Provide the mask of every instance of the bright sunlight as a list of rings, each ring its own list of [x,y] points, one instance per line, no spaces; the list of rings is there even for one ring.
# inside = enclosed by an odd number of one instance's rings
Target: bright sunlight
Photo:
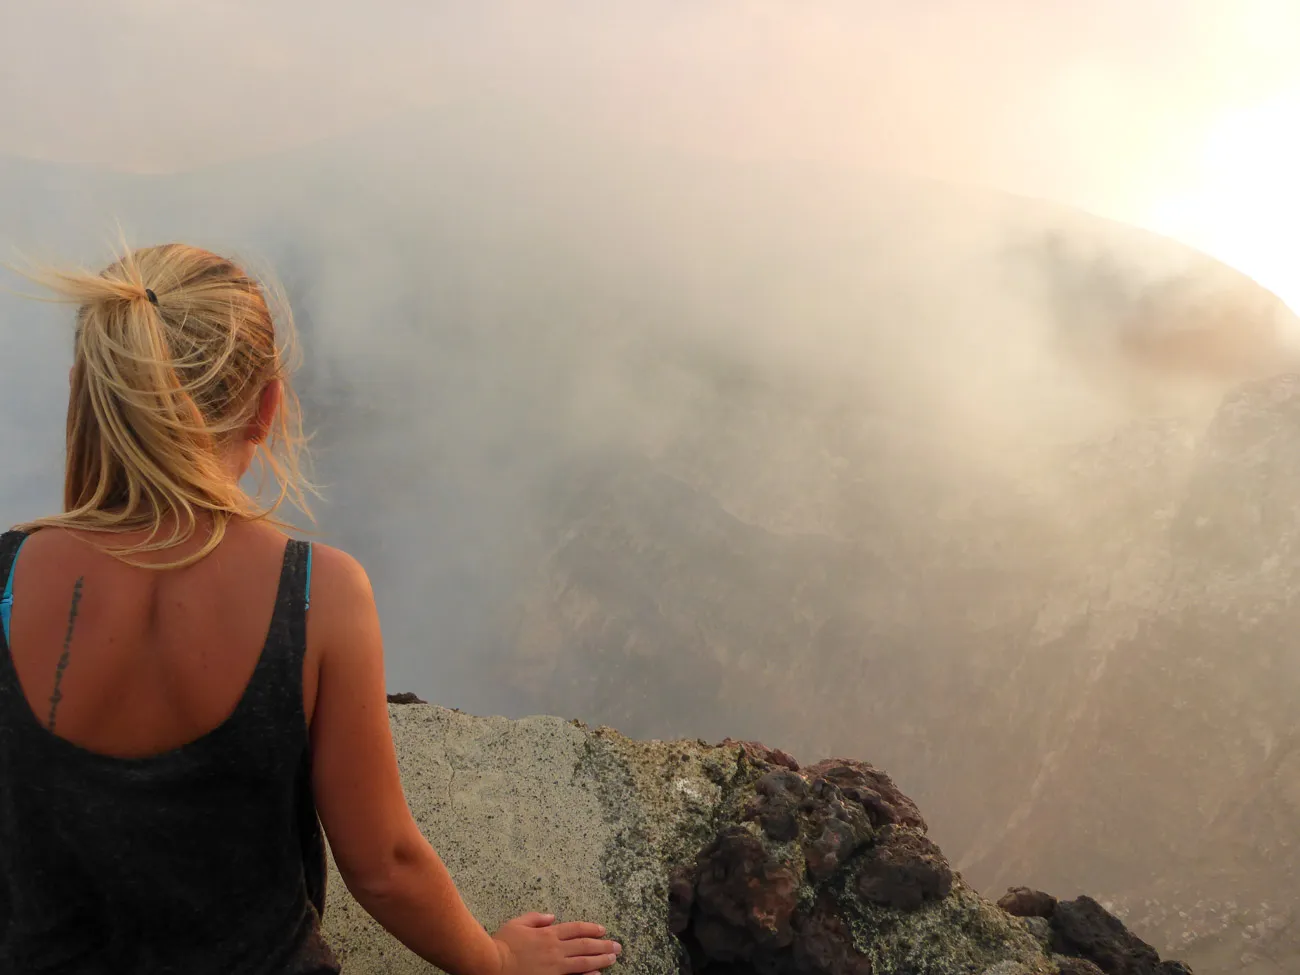
[[[1191,244],[1247,274],[1300,313],[1300,87],[1219,118],[1205,134],[1195,165],[1194,184],[1160,201],[1143,222],[1155,230]]]

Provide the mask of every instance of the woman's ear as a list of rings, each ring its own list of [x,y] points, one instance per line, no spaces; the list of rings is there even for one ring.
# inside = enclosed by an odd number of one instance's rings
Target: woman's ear
[[[281,404],[283,391],[280,379],[274,379],[267,383],[259,395],[257,409],[252,424],[249,439],[255,443],[263,443],[268,437],[277,412]]]

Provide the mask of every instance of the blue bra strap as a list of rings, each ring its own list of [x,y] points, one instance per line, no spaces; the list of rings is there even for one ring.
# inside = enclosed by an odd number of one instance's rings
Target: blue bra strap
[[[304,590],[305,604],[304,609],[309,609],[311,596],[311,579],[313,546],[309,543],[307,544],[306,565],[305,573],[306,579]],[[6,616],[6,633],[7,631],[7,614]],[[8,590],[5,591],[7,596]]]
[[[6,645],[9,643],[10,623],[13,600],[13,577],[18,555],[28,536],[24,535],[15,548],[2,596],[0,596],[0,622],[3,626],[4,638]]]

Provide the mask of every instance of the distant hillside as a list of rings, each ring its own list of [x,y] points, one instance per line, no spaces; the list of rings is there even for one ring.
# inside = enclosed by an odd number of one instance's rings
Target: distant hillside
[[[646,736],[682,729],[713,737],[726,725],[789,742],[803,755],[871,747],[931,812],[936,834],[970,881],[992,893],[1020,880],[1067,893],[1084,890],[1108,897],[1140,934],[1209,971],[1280,975],[1300,963],[1292,862],[1300,843],[1295,701],[1300,680],[1290,649],[1295,613],[1292,542],[1300,471],[1296,381],[1283,376],[1231,394],[1207,428],[1169,421],[1139,421],[1104,439],[1056,455],[1054,494],[1007,496],[1005,482],[908,479],[906,463],[877,444],[843,450],[821,469],[774,462],[765,484],[724,482],[702,454],[660,459],[658,469],[618,457],[572,475],[573,491],[555,511],[554,547],[523,594],[496,677],[526,687],[532,709],[568,709]],[[793,534],[780,521],[818,519],[826,533]],[[734,512],[773,512],[770,528],[746,521]],[[800,510],[818,488],[831,503]]]

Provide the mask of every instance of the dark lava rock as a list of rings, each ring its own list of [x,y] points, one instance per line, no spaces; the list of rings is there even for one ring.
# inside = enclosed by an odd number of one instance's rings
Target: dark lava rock
[[[997,906],[1013,916],[1023,917],[1052,918],[1057,904],[1056,898],[1049,894],[1024,887],[1012,887],[997,901]]]
[[[387,694],[387,703],[392,704],[404,705],[413,704],[427,704],[428,702],[422,699],[412,692],[400,692]]]
[[[829,893],[822,893],[809,914],[801,919],[793,953],[793,971],[799,975],[874,975],[870,959],[855,949],[851,932],[835,899]]]
[[[1046,918],[1029,917],[1023,919],[1032,936],[1046,949],[1050,949],[1052,938],[1052,934],[1050,924]]]
[[[796,772],[784,768],[764,775],[755,786],[756,795],[746,809],[746,818],[758,821],[767,837],[776,842],[788,842],[799,836],[799,822],[797,816],[801,801],[808,794],[808,785],[805,779]]]
[[[801,811],[807,815],[812,823],[833,820],[848,824],[859,839],[866,840],[873,838],[874,830],[868,812],[861,802],[849,797],[837,786],[828,780],[820,777],[812,780],[808,795],[801,804]]]
[[[1057,964],[1061,975],[1106,975],[1100,968],[1086,959],[1057,955],[1053,959]]]
[[[767,797],[790,796],[796,800],[800,799],[808,793],[808,784],[805,778],[797,772],[783,769],[766,774],[755,784],[755,792],[760,796]]]
[[[795,772],[800,770],[799,763],[792,756],[780,749],[771,748],[758,742],[750,741],[739,741],[728,738],[721,743],[721,747],[738,746],[744,755],[752,764],[761,765],[780,766]]]
[[[810,780],[822,778],[838,787],[845,798],[862,805],[873,826],[902,825],[925,831],[927,826],[915,804],[901,792],[886,773],[867,763],[848,759],[830,759],[816,764],[803,771]]]
[[[1074,900],[1059,902],[1051,919],[1054,950],[1060,954],[1087,959],[1095,964],[1106,975],[1173,975],[1185,967],[1170,968],[1171,963],[1162,964],[1156,950],[1127,930],[1120,920],[1108,912],[1092,898],[1082,896]]]
[[[761,840],[743,826],[730,826],[699,856],[694,904],[693,934],[709,958],[719,962],[754,961],[761,955],[790,945],[794,936],[793,921],[801,879],[797,868],[773,860]]]
[[[835,874],[858,850],[864,844],[864,838],[850,823],[837,819],[826,819],[821,823],[820,830],[805,843],[803,847],[807,872],[814,883],[823,882]]]
[[[722,788],[722,797],[710,825],[711,840],[691,862],[671,870],[668,886],[669,927],[681,943],[681,970],[696,975],[972,975],[1005,962],[1000,970],[1048,972],[1045,947],[1015,920],[961,886],[939,848],[925,835],[926,825],[916,807],[883,772],[863,762],[833,759],[802,769],[788,755],[752,742],[729,742],[735,765],[709,778]]]
[[[670,932],[675,935],[681,935],[688,927],[694,900],[694,876],[688,868],[678,867],[671,872],[669,880],[669,910],[668,915]]]
[[[686,946],[693,971],[737,972],[779,975],[873,975],[870,960],[855,949],[851,927],[827,884],[872,844],[875,834],[867,808],[906,811],[909,803],[871,767],[841,762],[825,766],[852,791],[847,792],[825,776],[800,771],[797,763],[786,754],[751,742],[732,742],[740,750],[740,772],[732,787],[738,790],[736,810],[742,822],[723,827],[711,844],[697,857],[693,870],[674,870],[669,883],[670,924]]]
[[[906,911],[915,910],[927,901],[942,899],[951,892],[953,879],[951,868],[937,845],[917,829],[906,826],[891,826],[883,830],[876,846],[865,853],[857,870],[855,886],[859,895],[870,902]]]

